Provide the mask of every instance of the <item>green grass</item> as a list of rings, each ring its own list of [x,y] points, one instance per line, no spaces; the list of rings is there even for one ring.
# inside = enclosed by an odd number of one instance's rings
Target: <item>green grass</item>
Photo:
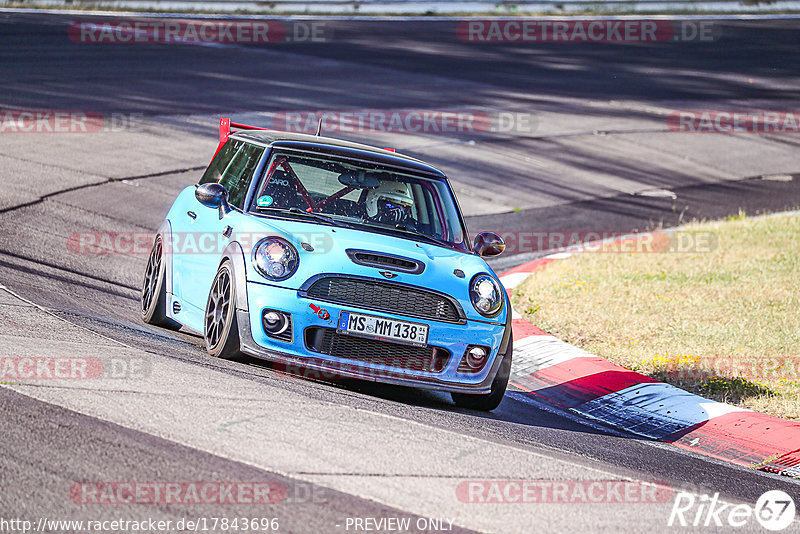
[[[707,397],[791,419],[800,420],[800,229],[800,215],[750,219],[741,214],[716,223],[692,224],[683,234],[713,232],[716,238],[713,250],[684,253],[663,252],[667,247],[657,246],[657,253],[582,253],[552,264],[519,285],[513,299],[516,309],[537,325],[556,336],[624,366]]]

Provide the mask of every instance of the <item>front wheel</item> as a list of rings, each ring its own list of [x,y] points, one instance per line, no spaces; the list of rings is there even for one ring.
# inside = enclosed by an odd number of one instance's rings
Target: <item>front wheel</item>
[[[241,355],[235,304],[235,289],[231,264],[227,261],[220,266],[211,288],[206,306],[204,326],[204,335],[207,351],[211,356],[227,359],[238,359]]]
[[[482,411],[492,411],[498,407],[504,396],[509,381],[512,361],[513,345],[513,339],[509,339],[509,343],[505,354],[492,384],[490,393],[486,394],[475,394],[451,393],[451,398],[458,407]]]

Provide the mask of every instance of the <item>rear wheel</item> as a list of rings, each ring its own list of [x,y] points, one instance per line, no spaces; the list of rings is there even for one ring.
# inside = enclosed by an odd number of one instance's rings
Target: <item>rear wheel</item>
[[[510,376],[513,348],[513,339],[510,339],[507,349],[496,375],[495,379],[493,380],[490,393],[486,394],[477,394],[451,393],[452,400],[458,407],[482,411],[491,411],[497,408],[502,400],[505,393]]]
[[[208,353],[213,356],[225,359],[235,359],[241,357],[238,329],[235,306],[235,290],[231,265],[227,260],[220,267],[215,278],[210,291],[205,313],[204,330],[204,336]]]
[[[142,318],[144,322],[154,325],[172,328],[178,328],[178,324],[166,316],[167,296],[166,292],[164,252],[162,235],[158,235],[155,239],[148,261],[142,286],[140,301]]]

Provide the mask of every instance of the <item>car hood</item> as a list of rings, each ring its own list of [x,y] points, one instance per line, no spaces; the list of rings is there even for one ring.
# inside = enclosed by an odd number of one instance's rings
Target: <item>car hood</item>
[[[476,312],[469,298],[469,284],[473,276],[480,273],[488,273],[498,278],[482,258],[473,254],[456,251],[426,242],[356,229],[337,227],[310,222],[251,216],[246,216],[247,221],[237,228],[233,238],[242,232],[251,239],[241,241],[246,254],[248,281],[299,289],[310,277],[327,273],[367,277],[379,280],[387,280],[380,272],[389,270],[396,274],[390,281],[417,286],[448,294],[458,300],[468,319],[488,320]],[[273,282],[260,275],[252,266],[252,248],[259,239],[272,235],[281,237],[294,244],[300,259],[297,272],[287,280],[280,282]],[[355,263],[346,252],[353,249],[402,257],[421,262],[425,267],[421,274],[412,274],[386,268],[366,266]],[[500,315],[490,320],[493,322],[505,322],[506,305]],[[457,275],[456,271],[463,271],[463,278]],[[306,250],[310,244],[314,251]]]

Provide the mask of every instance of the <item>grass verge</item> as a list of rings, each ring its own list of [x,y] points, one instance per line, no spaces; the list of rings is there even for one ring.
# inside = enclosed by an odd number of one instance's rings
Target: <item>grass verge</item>
[[[524,317],[555,336],[623,366],[706,397],[785,418],[800,420],[800,215],[749,219],[742,215],[721,222],[690,225],[680,232],[686,245],[694,235],[715,236],[709,251],[644,253],[583,253],[549,265],[515,289],[512,301]]]

